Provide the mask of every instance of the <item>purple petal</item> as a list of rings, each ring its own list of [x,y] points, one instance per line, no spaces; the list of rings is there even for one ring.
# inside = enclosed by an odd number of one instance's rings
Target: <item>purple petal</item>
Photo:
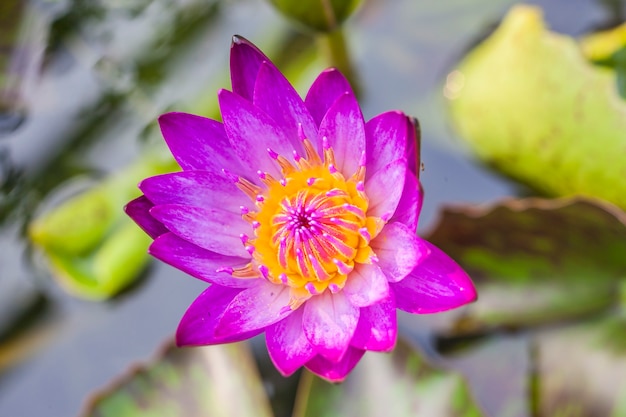
[[[368,179],[377,172],[388,164],[399,159],[404,159],[406,154],[407,139],[408,117],[401,112],[397,111],[391,111],[376,116],[365,124],[367,161],[366,168],[366,178]]]
[[[290,298],[290,290],[287,286],[273,284],[266,281],[257,280],[254,286],[244,290],[236,295],[225,311],[216,327],[215,334],[219,336],[227,336],[231,334],[238,334],[265,328],[284,319],[293,312],[289,306]]]
[[[251,286],[255,281],[252,279],[241,279],[235,278],[226,272],[216,272],[220,268],[238,267],[246,265],[249,261],[248,259],[223,255],[203,249],[178,237],[172,233],[167,233],[157,238],[152,244],[149,249],[149,253],[156,258],[194,277],[207,282],[227,287],[244,288]]]
[[[315,351],[304,334],[302,325],[303,309],[302,307],[283,320],[273,325],[269,326],[266,330],[266,343],[270,357],[278,370],[285,376],[289,376],[315,356]]]
[[[203,293],[198,296],[188,309],[181,320],[176,333],[176,342],[178,346],[192,346],[205,345],[234,342],[244,340],[259,334],[262,330],[258,330],[247,332],[236,333],[234,332],[226,336],[216,337],[215,333],[215,329],[220,319],[226,308],[232,301],[242,290],[222,287],[218,285],[212,285],[206,289]]]
[[[390,285],[395,294],[397,307],[411,313],[434,313],[459,307],[475,300],[477,295],[472,281],[459,265],[438,248],[430,243],[426,242],[431,251],[430,255],[421,263],[404,279],[398,283]]]
[[[260,68],[255,87],[253,104],[268,114],[278,125],[282,126],[285,132],[289,138],[298,138],[298,141],[292,141],[295,150],[298,150],[302,154],[304,149],[299,142],[299,130],[298,126],[301,125],[306,138],[315,141],[317,137],[317,127],[311,115],[296,91],[283,75],[278,70],[275,66],[267,63],[263,63]]]
[[[336,362],[340,361],[345,354],[358,322],[359,309],[351,304],[343,292],[332,294],[329,290],[324,293],[313,297],[305,303],[303,317],[303,326],[305,334],[318,353],[322,355],[331,361]]]
[[[404,182],[406,175],[406,159],[401,159],[390,163],[376,172],[369,180],[365,182],[365,192],[370,200],[367,215],[389,219],[397,209],[404,187]]]
[[[341,360],[337,362],[332,362],[328,360],[320,355],[316,356],[305,365],[310,371],[327,380],[335,383],[343,381],[346,377],[354,368],[365,353],[366,351],[352,347],[349,347]]]
[[[214,120],[194,115],[183,113],[167,113],[159,117],[159,123],[164,138],[174,157],[183,170],[204,170],[216,172],[226,169],[238,175],[245,173],[234,153],[231,149],[222,124]]]
[[[415,233],[417,229],[418,221],[423,201],[423,191],[414,174],[407,169],[404,186],[401,197],[395,212],[389,222],[400,222],[406,225],[411,232]]]
[[[297,137],[289,138],[282,129],[271,117],[249,102],[237,95],[226,90],[221,90],[218,94],[219,101],[226,132],[233,150],[239,158],[244,166],[248,167],[253,172],[259,170],[270,173],[277,178],[283,177],[278,166],[268,154],[268,148],[288,158],[292,153],[295,145],[300,146]]]
[[[335,154],[336,168],[347,177],[351,176],[358,168],[362,153],[365,151],[365,132],[363,116],[357,101],[353,94],[347,93],[343,93],[334,103],[329,109],[320,124],[318,138],[320,142],[326,136]]]
[[[340,71],[334,68],[330,68],[322,72],[316,79],[311,86],[305,99],[305,103],[316,123],[318,127],[329,109],[341,95],[345,93],[354,94],[349,83],[346,78],[342,75]]]
[[[236,34],[232,39],[230,55],[230,67],[232,91],[251,102],[253,99],[255,83],[260,68],[263,62],[266,62],[273,66],[270,60],[264,53],[248,40]]]
[[[402,223],[397,222],[387,224],[376,238],[371,242],[371,246],[379,260],[378,264],[390,282],[399,282],[415,269],[415,267],[427,257],[430,252],[427,242],[417,236]]]
[[[205,208],[218,207],[224,210],[231,211],[240,215],[241,211],[240,207],[251,205],[250,200],[243,192],[238,189],[233,181],[223,175],[206,171],[186,171],[166,174],[147,178],[140,183],[139,187],[144,193],[155,205],[176,204]]]
[[[390,351],[395,347],[398,331],[397,322],[396,304],[392,293],[389,298],[380,303],[361,309],[358,325],[350,345],[360,349],[378,351]]]
[[[421,132],[419,123],[416,118],[407,118],[408,126],[406,152],[406,158],[408,162],[408,170],[413,173],[415,177],[419,179],[420,159],[421,158],[420,151]]]
[[[349,275],[343,291],[351,304],[357,307],[365,307],[376,303],[388,297],[389,293],[389,286],[385,275],[379,266],[371,264],[356,264],[355,268]]]
[[[243,220],[239,214],[214,208],[208,209],[174,204],[154,206],[149,213],[160,221],[172,232],[178,236],[204,249],[226,255],[247,258],[251,257],[244,248],[239,236],[251,233],[251,227]]]
[[[154,205],[146,196],[143,195],[129,202],[124,208],[125,213],[152,238],[154,239],[163,234],[168,232],[167,228],[160,222],[152,216],[149,212]]]

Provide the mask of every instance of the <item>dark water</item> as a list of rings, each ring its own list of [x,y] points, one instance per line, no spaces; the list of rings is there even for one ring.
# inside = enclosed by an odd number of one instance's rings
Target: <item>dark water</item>
[[[29,16],[23,72],[18,84],[19,104],[0,115],[0,332],[18,336],[0,339],[0,416],[76,416],[89,393],[103,386],[133,363],[147,360],[173,331],[185,309],[204,285],[165,265],[153,263],[140,286],[108,303],[94,303],[76,300],[59,289],[29,250],[23,228],[49,192],[73,177],[96,179],[131,162],[142,148],[142,142],[153,140],[153,122],[159,114],[198,99],[199,90],[207,101],[214,101],[217,88],[224,85],[230,38],[235,32],[253,40],[272,57],[271,46],[289,32],[288,25],[262,1],[121,1],[108,8],[79,0],[60,2],[28,1],[19,17]],[[420,118],[423,133],[422,160],[426,166],[421,178],[427,195],[421,220],[422,231],[432,224],[441,205],[452,203],[481,203],[517,193],[515,186],[478,166],[447,125],[441,82],[465,50],[496,24],[513,0],[393,0],[370,0],[347,25],[348,39],[363,91],[362,109],[367,119],[388,109],[400,109]],[[574,36],[609,23],[608,2],[585,0],[549,0],[532,2],[543,6],[551,28]],[[15,331],[15,317],[32,317],[26,330]]]

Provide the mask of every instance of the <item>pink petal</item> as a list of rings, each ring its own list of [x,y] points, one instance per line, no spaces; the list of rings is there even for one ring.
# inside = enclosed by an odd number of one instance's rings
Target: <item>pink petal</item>
[[[267,56],[253,44],[242,36],[236,35],[232,38],[230,57],[230,68],[232,91],[252,103],[255,84],[259,70],[263,62],[266,62],[273,66],[273,65]]]
[[[185,240],[178,237],[172,233],[167,233],[158,237],[151,245],[149,249],[149,253],[156,258],[194,277],[207,282],[227,287],[242,288],[251,286],[255,281],[254,279],[241,279],[235,278],[226,272],[217,272],[219,269],[231,267],[238,267],[246,265],[250,259],[223,255],[203,249]]]
[[[369,179],[374,174],[385,167],[388,164],[400,159],[404,159],[406,154],[407,138],[408,117],[401,112],[397,111],[391,111],[376,116],[365,124],[367,161],[366,168],[366,178]]]
[[[404,186],[401,197],[395,212],[389,222],[400,222],[406,225],[411,232],[415,233],[417,229],[419,215],[422,207],[423,199],[423,191],[414,174],[409,170],[407,169]]]
[[[404,278],[421,262],[427,257],[430,252],[427,242],[417,236],[402,223],[397,222],[387,224],[376,238],[372,240],[371,246],[379,260],[378,264],[390,282],[398,282]]]
[[[285,376],[289,376],[315,356],[315,350],[308,341],[303,331],[302,320],[304,308],[300,308],[283,320],[266,328],[266,343],[270,357],[278,370]]]
[[[396,296],[397,307],[411,313],[434,313],[459,307],[475,300],[477,296],[474,286],[470,278],[459,265],[438,248],[430,243],[426,242],[431,251],[430,255],[422,262],[404,279],[398,283],[392,284],[391,287]]]
[[[320,142],[326,136],[335,154],[336,168],[346,176],[349,177],[358,169],[362,154],[365,150],[365,132],[363,116],[357,101],[353,94],[347,93],[343,93],[334,103],[329,109],[320,124],[318,138]]]
[[[365,353],[366,351],[352,347],[349,347],[341,360],[337,362],[332,362],[320,355],[316,356],[305,365],[310,371],[327,380],[334,383],[342,382],[346,377],[355,367]]]
[[[144,193],[155,205],[172,204],[177,204],[204,208],[217,207],[239,214],[241,213],[240,206],[251,206],[250,200],[242,191],[238,189],[233,181],[224,175],[206,171],[186,171],[166,174],[147,178],[140,183],[139,187]]]
[[[360,349],[378,351],[392,351],[396,343],[398,330],[397,325],[397,316],[395,300],[392,293],[387,299],[380,303],[361,309],[358,325],[350,345]]]
[[[295,146],[300,146],[297,137],[289,138],[280,126],[267,114],[241,97],[226,90],[221,90],[218,94],[219,101],[225,128],[228,137],[233,151],[238,157],[243,165],[247,167],[253,172],[260,170],[271,174],[276,178],[282,177],[278,166],[268,154],[268,148],[286,157],[291,156]]]
[[[282,126],[285,132],[289,138],[299,138],[299,125],[301,126],[306,138],[315,141],[317,137],[317,127],[311,115],[305,106],[303,101],[293,87],[274,65],[263,63],[260,68],[255,87],[254,96],[254,105],[261,109],[271,117],[278,125]],[[299,141],[292,141],[294,148],[302,155],[304,150]]]
[[[331,361],[336,362],[340,361],[346,352],[358,321],[359,309],[351,304],[342,292],[332,294],[329,290],[324,293],[313,297],[304,304],[303,324],[304,332],[309,341],[319,353]]]
[[[421,158],[420,151],[421,132],[419,123],[416,118],[407,118],[408,126],[406,152],[406,158],[408,162],[408,170],[413,173],[415,177],[419,179],[420,162]]]
[[[404,182],[406,175],[406,159],[400,159],[388,164],[379,170],[365,182],[365,192],[370,200],[367,214],[370,216],[382,217],[388,219],[392,216],[398,206],[404,187]]]
[[[355,268],[349,275],[343,291],[351,304],[357,307],[365,307],[376,303],[388,297],[389,293],[389,287],[386,276],[381,269],[377,265],[369,264],[356,264]]]
[[[336,68],[331,68],[322,72],[313,83],[310,88],[305,99],[305,103],[316,123],[319,126],[326,113],[339,97],[345,93],[354,94],[350,85],[346,78]]]
[[[204,249],[226,255],[248,258],[251,256],[246,252],[239,236],[251,233],[251,227],[243,220],[239,214],[215,208],[206,209],[197,207],[170,204],[152,207],[150,214],[165,225],[169,230],[178,236]]]
[[[243,333],[265,328],[284,319],[293,312],[289,306],[290,298],[290,291],[288,287],[281,285],[277,285],[261,280],[257,280],[256,285],[244,290],[238,294],[228,306],[215,330],[215,334],[221,337],[234,333],[235,334]]]
[[[194,115],[183,113],[167,113],[159,117],[159,124],[164,138],[172,154],[183,170],[206,170],[220,173],[223,168],[241,176],[244,172],[236,156],[232,151],[222,124],[214,120]]]
[[[151,237],[154,239],[163,234],[168,232],[167,228],[160,222],[152,216],[149,212],[154,205],[148,198],[143,195],[129,202],[124,208],[127,215]]]
[[[218,337],[215,334],[215,329],[220,319],[226,308],[232,301],[242,290],[222,287],[218,285],[212,285],[206,289],[203,293],[198,296],[188,309],[181,320],[176,333],[176,342],[178,346],[190,346],[205,345],[234,342],[244,340],[259,334],[263,330],[258,330],[238,333],[234,332]]]

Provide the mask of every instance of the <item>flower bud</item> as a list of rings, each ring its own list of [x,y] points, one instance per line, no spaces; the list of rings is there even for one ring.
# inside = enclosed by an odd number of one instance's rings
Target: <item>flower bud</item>
[[[325,32],[329,32],[338,28],[357,8],[362,0],[304,0],[300,1],[286,0],[270,0],[271,3],[284,15],[311,30]]]

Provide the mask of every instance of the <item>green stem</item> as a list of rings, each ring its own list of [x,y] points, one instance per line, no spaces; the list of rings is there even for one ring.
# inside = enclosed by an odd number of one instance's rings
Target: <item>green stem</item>
[[[340,27],[332,31],[319,34],[319,40],[321,47],[327,58],[330,65],[339,69],[348,80],[352,86],[356,94],[359,95],[359,85],[355,71],[350,58],[344,33],[341,27]]]

